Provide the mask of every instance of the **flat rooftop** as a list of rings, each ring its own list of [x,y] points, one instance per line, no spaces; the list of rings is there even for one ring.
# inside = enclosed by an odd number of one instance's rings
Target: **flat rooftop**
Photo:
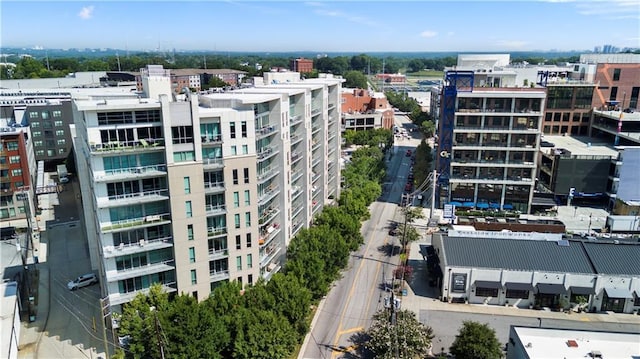
[[[582,359],[592,357],[588,354],[598,352],[602,354],[601,358],[637,358],[640,354],[640,334],[570,330],[518,327],[513,328],[519,338],[529,358],[549,358]]]
[[[549,135],[544,135],[543,140],[552,144],[556,147],[541,147],[541,151],[546,151],[552,148],[561,149],[565,149],[571,152],[572,155],[578,155],[582,156],[586,155],[618,157],[618,152],[611,144],[602,142],[594,142],[592,138],[587,137],[571,136]]]

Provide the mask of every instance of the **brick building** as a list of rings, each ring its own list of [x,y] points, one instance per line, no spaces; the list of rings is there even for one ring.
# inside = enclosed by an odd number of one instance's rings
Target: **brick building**
[[[290,62],[290,67],[291,71],[303,73],[309,73],[313,71],[313,60],[309,59],[302,58],[298,58],[296,59],[292,59]]]

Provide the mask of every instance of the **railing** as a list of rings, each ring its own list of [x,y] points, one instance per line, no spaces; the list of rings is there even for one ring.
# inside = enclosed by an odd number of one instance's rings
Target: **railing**
[[[259,183],[263,182],[271,178],[277,174],[278,172],[275,167],[270,167],[261,171],[257,176]]]
[[[302,228],[303,224],[303,222],[301,221],[299,222],[294,222],[294,224],[292,226],[292,235],[294,235]]]
[[[208,237],[220,236],[221,235],[226,235],[227,231],[227,228],[225,227],[208,227],[207,231]]]
[[[280,247],[271,246],[265,249],[265,253],[260,259],[260,267],[262,267],[266,266],[269,262],[275,258],[275,256],[283,249]]]
[[[229,278],[229,270],[220,270],[216,271],[210,271],[210,280],[213,281],[217,281],[227,279]]]
[[[300,159],[301,157],[302,159],[302,155],[301,154],[296,152],[292,152],[291,155],[291,161],[294,162]]]
[[[314,134],[319,131],[322,127],[321,125],[315,125],[313,126],[312,127],[312,133]]]
[[[318,165],[321,161],[321,158],[316,158],[318,159],[313,160],[312,165],[312,167],[314,167]]]
[[[293,203],[292,218],[299,214],[302,210],[303,209],[303,205],[302,201],[297,201],[300,203]]]
[[[96,172],[94,176],[95,180],[100,180],[108,178],[119,177],[119,178],[126,177],[133,175],[157,175],[166,173],[166,164],[158,164],[154,165],[131,167],[127,168],[105,170],[103,175]]]
[[[113,141],[105,143],[90,143],[89,146],[91,152],[94,153],[115,152],[128,151],[134,151],[142,149],[150,149],[164,146],[164,139],[160,138],[156,139],[143,139],[128,141]]]
[[[136,276],[146,275],[168,270],[175,268],[174,259],[168,259],[163,261],[153,263],[149,263],[145,265],[141,266],[127,268],[114,271],[107,271],[106,276],[107,276],[107,280],[111,282]]]
[[[263,247],[269,244],[275,237],[280,231],[281,229],[280,225],[278,223],[274,223],[265,229],[260,232],[259,242],[259,246]]]
[[[207,215],[212,215],[225,213],[226,209],[226,205],[222,204],[216,205],[208,204],[204,207]]]
[[[292,176],[292,183],[296,183],[294,182],[299,179],[303,174],[303,170],[302,169],[298,169],[298,170],[293,171]]]
[[[108,196],[108,201],[115,201],[124,199],[128,199],[141,197],[154,196],[166,196],[168,193],[168,189],[160,189],[156,190],[147,191],[121,194]]]
[[[268,146],[270,147],[264,147],[257,153],[257,157],[260,161],[261,160],[268,158],[278,153],[277,147],[273,146]]]
[[[297,124],[302,122],[302,116],[300,115],[294,115],[290,117],[290,126],[292,126],[297,125]]]
[[[223,257],[228,256],[228,248],[221,249],[215,250],[217,249],[210,248],[208,251],[209,259],[212,260],[223,258]]]
[[[269,280],[272,275],[276,273],[281,269],[281,265],[272,263],[266,268],[266,270],[262,275],[262,276],[265,280]]]
[[[280,211],[276,208],[275,208],[270,207],[264,210],[263,210],[262,214],[259,219],[259,225],[262,226],[267,224],[277,216]]]
[[[133,218],[123,220],[108,222],[110,223],[101,224],[100,227],[101,231],[109,231],[149,224],[161,222],[170,220],[170,213],[166,213],[164,214],[148,215],[143,217]]]
[[[204,182],[204,183],[205,192],[216,191],[224,191],[225,187],[224,186],[224,182]]]
[[[322,112],[322,108],[320,107],[316,107],[311,109],[311,115],[314,116],[320,114]]]
[[[222,143],[222,135],[204,135],[206,136],[201,136],[201,140],[203,145],[208,144],[217,144]]]
[[[299,186],[296,186],[292,187],[292,197],[296,197],[298,195],[302,193],[301,187]]]
[[[261,128],[256,130],[256,133],[257,137],[263,137],[272,134],[276,132],[276,127],[271,125],[267,126],[265,126]]]
[[[269,186],[268,188],[264,190],[262,194],[259,195],[259,203],[264,204],[264,202],[265,202],[271,198],[276,195],[279,190],[279,186]]]
[[[109,301],[111,305],[122,304],[128,302],[132,300],[140,293],[147,294],[150,290],[150,288],[140,289],[131,291],[126,293],[115,293],[109,294]],[[160,283],[162,287],[163,292],[174,292],[178,290],[175,288],[176,282],[170,282],[168,283]]]
[[[303,140],[303,136],[296,134],[292,134],[290,137],[291,144],[293,144],[297,143],[302,140]]]
[[[223,159],[221,158],[203,158],[203,166],[205,167],[214,168],[223,167],[224,165]]]
[[[105,258],[107,258],[145,251],[158,247],[162,248],[163,247],[172,246],[172,236],[166,236],[153,239],[141,239],[137,242],[125,243],[121,243],[116,246],[107,246],[103,247],[103,253]]]

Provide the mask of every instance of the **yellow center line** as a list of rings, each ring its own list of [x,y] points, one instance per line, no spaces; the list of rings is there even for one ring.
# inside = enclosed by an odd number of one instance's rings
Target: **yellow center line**
[[[366,256],[373,241],[373,238],[376,232],[375,226],[371,234],[368,242],[364,252],[353,282],[348,295],[347,300],[341,314],[337,331],[334,340],[333,346],[335,349],[338,345],[338,342],[341,335],[340,333],[342,329],[343,321],[347,309],[349,305],[354,292],[356,283],[363,266],[365,262]],[[372,223],[378,223],[383,211],[381,209],[378,216],[378,221]]]

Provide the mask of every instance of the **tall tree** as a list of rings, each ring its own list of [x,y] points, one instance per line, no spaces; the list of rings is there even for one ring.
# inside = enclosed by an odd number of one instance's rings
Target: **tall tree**
[[[363,73],[359,71],[347,71],[344,75],[345,80],[344,88],[353,88],[368,89],[367,77]]]
[[[497,359],[502,358],[502,352],[501,345],[496,336],[495,331],[486,324],[482,324],[474,321],[464,321],[463,325],[450,348],[450,352],[454,355],[456,359]]]

